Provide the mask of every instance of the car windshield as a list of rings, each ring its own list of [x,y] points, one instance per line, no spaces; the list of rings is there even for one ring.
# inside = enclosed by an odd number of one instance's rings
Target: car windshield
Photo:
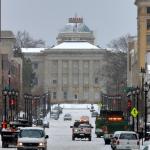
[[[136,134],[132,134],[124,133],[120,135],[120,139],[124,139],[133,140],[137,139],[137,135]]]
[[[28,130],[22,130],[20,133],[20,137],[24,137],[35,138],[40,138],[44,136],[44,132],[41,130],[36,130],[30,129]]]
[[[65,114],[65,118],[67,116],[68,117],[72,116],[69,114]]]

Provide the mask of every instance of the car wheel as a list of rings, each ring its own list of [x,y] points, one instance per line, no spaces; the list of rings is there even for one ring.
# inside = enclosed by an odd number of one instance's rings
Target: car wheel
[[[88,139],[89,139],[90,142],[91,140],[91,136],[90,135]]]
[[[74,135],[73,137],[72,135],[72,141],[76,140],[75,139]]]
[[[6,142],[2,142],[2,148],[8,148],[8,144]]]

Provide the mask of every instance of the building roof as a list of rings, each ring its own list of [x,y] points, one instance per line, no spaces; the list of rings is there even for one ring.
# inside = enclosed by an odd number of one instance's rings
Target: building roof
[[[46,48],[21,48],[21,51],[24,53],[40,53]]]
[[[53,49],[100,49],[98,47],[87,42],[64,42],[52,48]]]

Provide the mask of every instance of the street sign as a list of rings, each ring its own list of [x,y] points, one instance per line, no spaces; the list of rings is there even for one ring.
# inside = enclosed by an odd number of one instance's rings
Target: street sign
[[[137,117],[138,113],[137,109],[134,107],[133,107],[131,111],[131,115],[135,118]]]

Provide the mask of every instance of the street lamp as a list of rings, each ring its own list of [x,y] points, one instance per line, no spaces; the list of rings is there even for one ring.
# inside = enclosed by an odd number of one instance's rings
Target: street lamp
[[[136,90],[134,88],[132,92],[133,103],[133,107],[135,107],[135,100]],[[133,132],[135,128],[135,121],[133,116],[132,118],[133,122],[132,126],[133,124]]]
[[[30,95],[28,96],[29,100],[28,98],[29,103],[28,101],[29,107],[28,105],[29,111],[28,110],[29,114],[28,112],[29,120],[29,124],[32,125],[32,95]]]
[[[4,119],[2,120],[6,121],[7,119],[6,120],[7,116],[7,109],[6,111],[7,107],[6,109],[7,105],[7,101],[6,103],[7,99],[8,92],[5,88],[3,91],[4,101]]]
[[[146,82],[144,85],[144,90],[145,96],[144,101],[145,99],[145,139],[146,139],[147,125],[147,98],[148,92],[150,88],[149,84]]]
[[[24,94],[24,98],[25,108],[25,119],[27,119],[27,94]]]
[[[18,106],[19,102],[18,104],[18,98],[19,92],[17,90],[15,93],[16,105],[16,112],[17,122],[18,120]]]
[[[12,121],[12,113],[11,100],[12,94],[10,90],[8,91],[9,101],[9,106],[10,112],[9,121]]]
[[[50,113],[51,115],[51,93],[48,89],[48,110]]]
[[[130,90],[127,94],[127,119],[129,124],[130,120],[130,113],[132,105],[131,98],[131,94],[132,94]]]
[[[137,96],[136,99],[137,97],[136,101],[137,109],[139,112],[139,98],[140,90],[138,86],[136,89],[136,95]],[[139,115],[137,113],[137,123],[136,121],[137,125],[136,123],[137,128],[137,132],[138,132],[139,120]]]

